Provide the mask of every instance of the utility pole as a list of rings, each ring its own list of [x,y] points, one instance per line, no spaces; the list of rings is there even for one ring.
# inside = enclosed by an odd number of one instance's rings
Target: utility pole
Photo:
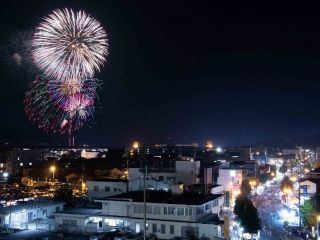
[[[147,164],[145,165],[144,180],[144,240],[146,240],[146,209],[147,211],[146,202],[146,185],[147,169]]]

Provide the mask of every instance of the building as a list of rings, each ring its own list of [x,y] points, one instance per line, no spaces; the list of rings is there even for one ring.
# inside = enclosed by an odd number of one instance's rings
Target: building
[[[300,179],[300,194],[301,196],[310,197],[316,194],[317,190],[317,185],[319,185],[320,183],[320,179],[315,179],[309,178],[311,179]]]
[[[218,218],[218,214],[222,208],[224,201],[223,194],[208,195],[207,197],[197,194],[185,194],[175,195],[168,192],[160,191],[147,191],[146,198],[146,234],[156,234],[159,239],[172,239],[175,237],[198,239],[202,237],[209,239],[221,238],[222,234],[223,222]],[[95,201],[102,204],[102,211],[85,209],[81,212],[80,210],[59,212],[55,214],[56,229],[63,230],[74,233],[82,233],[95,231],[106,231],[116,227],[121,228],[132,229],[134,232],[139,233],[144,231],[144,212],[143,191],[132,191],[118,195],[101,199]]]
[[[0,208],[0,226],[6,226],[10,228],[23,229],[31,229],[30,224],[31,226],[34,221],[38,220],[53,216],[55,212],[62,211],[63,209],[63,202],[43,201],[28,201],[30,202],[25,202],[15,205]]]
[[[158,160],[160,164],[155,164],[151,167],[148,166],[147,177],[147,188],[149,189],[169,191],[176,191],[181,184],[186,185],[191,185],[199,183],[200,179],[198,178],[200,171],[200,161],[195,161],[192,159],[190,160],[165,161]],[[129,168],[128,175],[129,187],[129,191],[133,191],[142,190],[144,184],[144,180],[145,168],[140,168],[136,167],[134,168]]]
[[[240,189],[241,183],[245,175],[245,171],[241,169],[226,166],[224,167],[220,167],[219,172],[219,176],[217,180],[217,184],[223,186],[225,191],[226,197],[226,207],[232,207],[234,203],[236,196],[240,193]]]
[[[90,180],[86,181],[88,190],[87,195],[90,200],[93,200],[99,198],[109,197],[115,195],[121,194],[122,193],[126,193],[128,190],[128,181],[124,179],[108,179],[104,180]]]
[[[60,211],[55,213],[55,227],[56,231],[66,232],[71,233],[78,233],[82,234],[102,231],[102,225],[101,210],[93,209],[87,209],[78,208],[74,209],[68,209],[64,211]]]
[[[222,227],[223,223],[219,220],[218,215],[224,203],[223,195],[219,194],[215,195],[208,195],[206,198],[197,194],[186,194],[174,195],[170,193],[161,191],[147,191],[146,207],[147,211],[147,234],[151,233],[156,234],[159,239],[171,239],[175,237],[181,237],[185,240],[188,236],[197,239],[201,237],[205,237],[209,239],[216,237],[222,237]],[[143,191],[134,191],[112,197],[99,200],[95,200],[102,203],[103,224],[107,226],[111,226],[118,223],[128,227],[138,233],[143,230],[143,220],[144,212]]]

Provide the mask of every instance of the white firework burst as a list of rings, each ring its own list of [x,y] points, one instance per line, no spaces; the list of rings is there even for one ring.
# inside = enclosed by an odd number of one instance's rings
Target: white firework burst
[[[100,66],[105,62],[105,58],[108,53],[108,49],[107,34],[99,22],[82,11],[75,12],[70,9],[65,9],[61,10],[57,9],[52,12],[49,16],[45,17],[36,30],[32,44],[32,53],[34,61],[38,68],[43,71],[46,76],[63,81],[67,79],[79,79],[85,77],[91,78],[96,70],[100,71]]]

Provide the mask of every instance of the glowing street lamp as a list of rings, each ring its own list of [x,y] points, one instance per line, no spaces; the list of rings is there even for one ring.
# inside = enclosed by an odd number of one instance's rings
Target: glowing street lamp
[[[54,176],[56,168],[54,165],[50,167],[50,171],[51,171],[53,176],[52,181],[53,183],[54,181]]]
[[[287,195],[291,193],[292,191],[292,189],[290,188],[284,188],[283,191],[283,193]]]
[[[257,185],[257,181],[256,180],[253,180],[249,181],[249,183],[251,187],[255,187]]]
[[[290,176],[290,180],[293,182],[297,181],[297,177],[296,176],[292,176],[291,178]]]
[[[216,150],[217,153],[221,153],[223,151],[221,147],[217,147]]]
[[[212,141],[207,141],[206,146],[207,149],[209,150],[213,149],[214,145],[213,145]]]
[[[133,142],[133,146],[132,144],[133,148],[134,149],[138,149],[139,147],[139,143],[140,142],[137,141]]]
[[[283,194],[284,192],[286,199],[287,204],[288,202],[288,195],[292,193],[292,189],[290,188],[284,188],[283,190]]]

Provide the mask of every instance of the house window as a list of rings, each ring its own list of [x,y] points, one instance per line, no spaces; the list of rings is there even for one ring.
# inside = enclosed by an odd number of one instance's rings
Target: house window
[[[165,224],[161,224],[161,233],[164,234],[165,234]]]
[[[164,207],[164,215],[167,215],[168,214],[167,207]]]
[[[116,192],[118,191],[118,188],[114,188],[113,191]]]
[[[203,214],[204,210],[202,206],[200,207],[198,207],[197,210],[197,215]]]
[[[192,216],[193,214],[192,212],[192,208],[189,208],[188,211],[189,211],[189,215]]]
[[[192,208],[185,208],[185,215],[188,216],[192,216]]]
[[[69,225],[69,219],[63,219],[63,225]]]
[[[175,211],[175,207],[168,207],[168,215],[174,215]]]
[[[99,191],[99,186],[94,186],[94,191],[97,191],[95,192]]]
[[[105,190],[106,192],[110,192],[110,187],[109,186],[105,186]]]
[[[163,181],[164,180],[164,176],[159,176],[159,181]]]
[[[147,206],[146,208],[146,212],[149,214],[152,214],[152,206]]]
[[[155,233],[157,232],[157,224],[152,224],[152,232]]]
[[[161,214],[161,207],[159,206],[154,206],[154,214],[159,215]]]
[[[77,220],[70,220],[70,226],[77,226]]]
[[[58,205],[56,208],[56,212],[60,211],[60,207]]]
[[[142,205],[138,205],[138,213],[144,213],[144,206]]]
[[[174,225],[170,225],[170,234],[174,234]]]
[[[206,204],[205,206],[205,210],[208,210],[210,208],[210,204]]]
[[[136,223],[136,233],[139,233],[140,231],[140,223]]]
[[[177,211],[178,214],[176,215],[183,216],[184,214],[184,208],[178,208],[178,213]]]
[[[137,213],[137,205],[135,203],[133,206],[133,212],[136,213]]]

